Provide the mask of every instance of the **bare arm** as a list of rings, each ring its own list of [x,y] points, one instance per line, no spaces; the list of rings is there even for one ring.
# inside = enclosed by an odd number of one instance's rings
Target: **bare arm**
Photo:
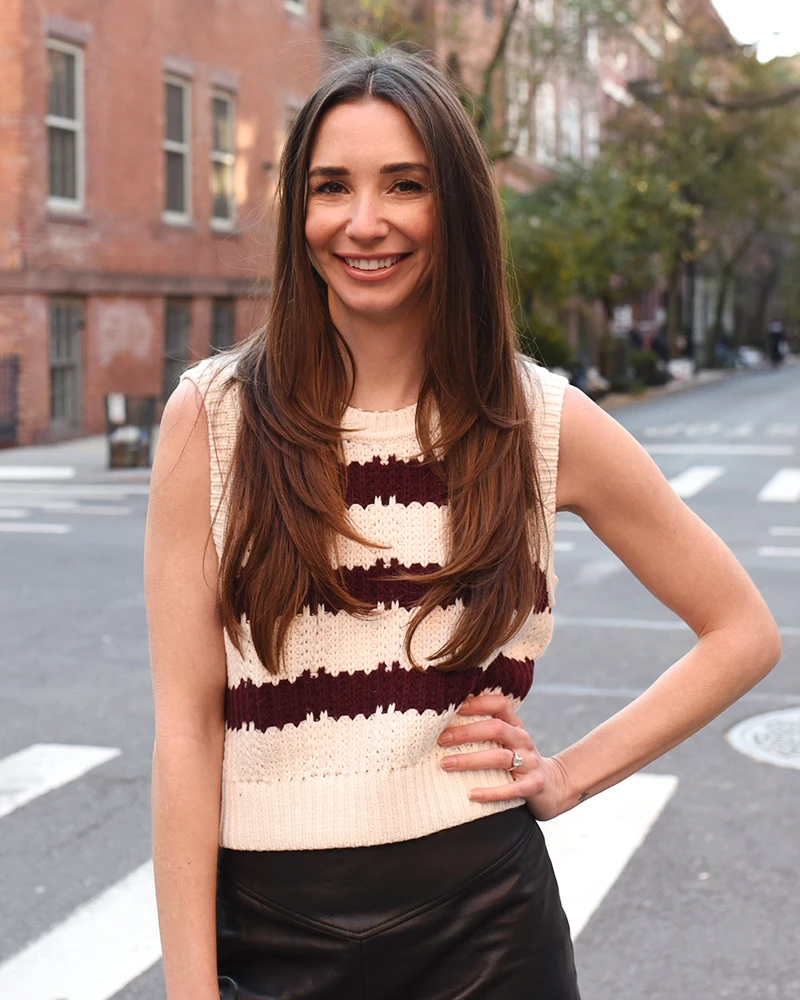
[[[661,602],[682,618],[699,637],[693,649],[669,668],[640,697],[555,758],[564,778],[562,811],[622,780],[695,733],[764,677],[780,658],[781,644],[777,626],[754,584],[722,540],[679,499],[651,458],[631,435],[576,389],[569,388],[564,406],[557,494],[558,509],[576,512]]]
[[[156,730],[153,764],[153,833],[156,888],[168,1000],[217,1000],[215,898],[226,677],[223,635],[217,611],[217,557],[210,537],[209,448],[205,414],[197,388],[187,380],[179,385],[165,408],[153,470],[145,545],[145,581],[155,704]]]

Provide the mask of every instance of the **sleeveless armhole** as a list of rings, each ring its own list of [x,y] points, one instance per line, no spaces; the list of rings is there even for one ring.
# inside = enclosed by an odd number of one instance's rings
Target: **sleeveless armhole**
[[[567,379],[535,364],[530,358],[524,358],[521,363],[526,379],[533,422],[533,437],[535,456],[545,520],[542,531],[547,564],[548,598],[551,608],[555,602],[555,589],[558,582],[554,565],[554,549],[557,499],[556,495],[561,419],[566,389],[569,383]]]
[[[191,381],[200,393],[206,414],[210,459],[210,507],[212,530],[217,556],[221,559],[229,516],[229,506],[227,496],[233,455],[239,423],[239,390],[237,385],[231,381],[237,359],[237,355],[221,354],[205,359],[183,373],[180,379]]]

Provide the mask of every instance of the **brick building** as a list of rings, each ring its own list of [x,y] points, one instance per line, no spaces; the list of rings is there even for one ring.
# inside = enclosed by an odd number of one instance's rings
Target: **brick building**
[[[249,333],[258,320],[259,304],[249,293],[269,276],[270,219],[266,211],[274,185],[274,167],[289,118],[319,78],[321,54],[319,0],[5,0],[0,5],[0,425],[18,366],[18,427],[7,416],[0,437],[25,443],[105,430],[105,393],[143,394],[166,398],[184,364]]]

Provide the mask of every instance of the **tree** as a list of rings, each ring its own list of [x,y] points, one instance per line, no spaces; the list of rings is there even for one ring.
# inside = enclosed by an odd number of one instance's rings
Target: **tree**
[[[601,302],[605,319],[603,356],[609,359],[612,324],[617,305],[625,304],[653,287],[679,242],[687,220],[693,218],[697,210],[680,197],[676,183],[646,162],[622,165],[613,157],[603,156],[587,167],[574,164],[561,169],[550,181],[525,194],[506,193],[509,241],[523,317],[536,324],[538,314],[551,312],[572,299]]]

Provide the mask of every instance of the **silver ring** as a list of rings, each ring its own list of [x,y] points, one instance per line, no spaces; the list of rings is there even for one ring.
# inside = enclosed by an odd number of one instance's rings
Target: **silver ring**
[[[523,762],[523,758],[521,754],[518,750],[514,750],[513,761],[509,769],[510,770],[514,770],[520,767]]]

